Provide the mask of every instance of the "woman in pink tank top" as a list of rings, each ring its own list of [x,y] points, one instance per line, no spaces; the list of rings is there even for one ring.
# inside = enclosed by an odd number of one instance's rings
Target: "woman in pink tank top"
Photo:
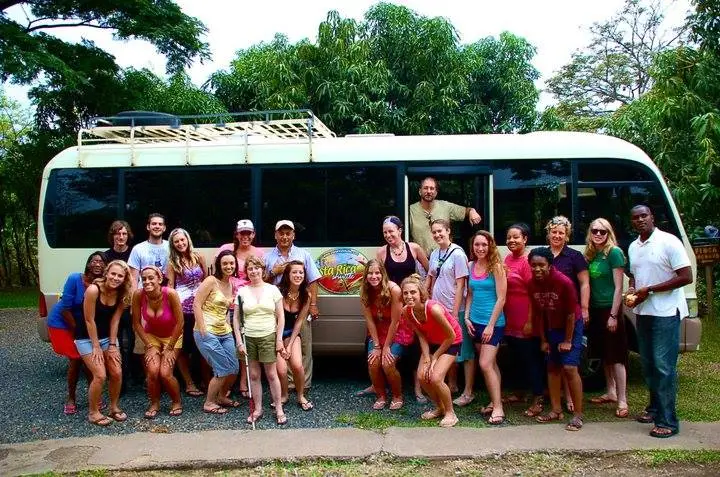
[[[162,287],[162,272],[156,266],[149,266],[141,269],[142,288],[134,292],[132,300],[132,311],[133,327],[137,335],[145,344],[145,355],[144,364],[147,383],[147,391],[150,404],[144,415],[145,419],[155,419],[160,409],[161,385],[165,387],[172,401],[169,416],[179,416],[183,413],[179,384],[174,375],[174,367],[183,342],[183,328],[184,320],[179,296],[175,290],[167,287]]]
[[[413,274],[402,281],[401,288],[404,306],[402,318],[407,320],[418,337],[421,350],[421,355],[418,372],[421,385],[435,406],[433,410],[424,412],[420,418],[427,420],[442,418],[439,424],[442,427],[451,427],[459,422],[453,407],[450,389],[445,382],[446,375],[459,352],[462,339],[462,334],[458,321],[439,303],[433,300],[428,300],[428,293],[418,274]]]

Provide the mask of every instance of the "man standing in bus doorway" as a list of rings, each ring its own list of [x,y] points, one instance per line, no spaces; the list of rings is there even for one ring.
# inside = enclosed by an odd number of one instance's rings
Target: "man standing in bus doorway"
[[[437,180],[432,177],[426,177],[421,183],[419,190],[420,201],[409,205],[409,223],[412,240],[420,245],[428,255],[438,246],[433,239],[430,228],[430,224],[433,220],[442,219],[449,221],[462,221],[467,217],[471,225],[477,225],[482,221],[481,217],[474,208],[461,206],[445,201],[436,199],[439,190]]]
[[[629,246],[629,273],[630,281],[625,304],[633,309],[637,319],[637,337],[643,373],[650,393],[650,401],[644,412],[636,418],[641,423],[655,423],[649,435],[659,438],[666,438],[679,433],[679,422],[676,414],[678,346],[681,320],[688,315],[688,307],[682,287],[693,282],[690,260],[681,241],[676,237],[655,227],[652,211],[646,205],[637,205],[631,209],[631,223],[640,236]]]
[[[321,275],[315,262],[307,251],[293,245],[295,237],[295,227],[293,222],[289,220],[281,220],[276,223],[275,230],[276,247],[265,255],[265,264],[267,272],[267,281],[275,285],[279,284],[286,265],[289,261],[296,260],[303,262],[309,289],[311,295],[309,309],[309,315],[312,319],[316,319],[320,313],[317,306],[318,284],[317,282]],[[302,355],[303,367],[305,371],[305,390],[311,388],[313,366],[312,347],[312,327],[310,322],[306,321],[302,324],[301,333]],[[290,380],[292,376],[290,372],[288,376]],[[292,381],[289,382],[292,388]]]
[[[156,266],[162,270],[163,274],[163,281],[165,282],[169,252],[168,244],[167,240],[163,240],[163,235],[166,230],[165,217],[158,213],[151,213],[148,217],[146,228],[149,234],[147,240],[137,244],[131,250],[128,262],[132,275],[132,283],[134,287],[141,287],[140,278],[140,272],[144,267],[152,265]],[[141,376],[143,372],[142,359],[139,355],[144,355],[145,352],[144,343],[135,335],[135,345],[133,349],[134,357],[132,368],[132,377]]]

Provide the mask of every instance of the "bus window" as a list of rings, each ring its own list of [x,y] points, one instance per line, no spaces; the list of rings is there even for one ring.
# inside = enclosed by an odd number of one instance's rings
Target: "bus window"
[[[281,219],[291,219],[296,225],[298,243],[303,246],[373,246],[382,243],[381,223],[384,216],[398,213],[397,198],[397,168],[388,166],[360,166],[344,167],[322,166],[297,167],[262,168],[261,210],[262,218],[262,243],[265,247],[274,245],[274,224]]]
[[[524,160],[520,161],[495,161],[493,169],[494,199],[494,233],[497,243],[505,244],[506,230],[512,223],[525,222],[530,228],[529,244],[538,245],[546,243],[546,233],[544,227],[548,220],[557,215],[564,215],[570,218],[571,205],[567,195],[567,187],[570,182],[570,166],[568,161],[545,161]]]
[[[125,217],[135,232],[137,242],[145,240],[146,221],[149,213],[158,212],[166,217],[167,234],[175,227],[183,227],[189,232],[196,247],[216,247],[223,243],[232,241],[235,223],[242,218],[250,218],[250,170],[246,168],[216,168],[209,169],[196,168],[168,169],[135,169],[125,171]]]
[[[117,169],[103,168],[91,168],[89,169],[58,169],[51,172],[48,180],[43,211],[43,224],[48,244],[54,248],[101,248],[107,245],[107,231],[110,224],[118,215],[118,176]]]

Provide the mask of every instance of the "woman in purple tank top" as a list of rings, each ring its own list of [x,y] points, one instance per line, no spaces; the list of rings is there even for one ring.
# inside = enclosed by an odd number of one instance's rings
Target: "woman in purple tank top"
[[[170,252],[167,270],[168,288],[174,288],[178,295],[180,300],[184,320],[182,348],[178,356],[178,368],[185,384],[186,394],[193,397],[203,396],[203,394],[196,385],[192,374],[199,375],[201,370],[205,370],[209,382],[209,373],[193,338],[193,330],[195,323],[193,308],[195,295],[205,276],[206,265],[203,257],[194,250],[193,244],[188,232],[181,228],[176,228],[169,234]]]

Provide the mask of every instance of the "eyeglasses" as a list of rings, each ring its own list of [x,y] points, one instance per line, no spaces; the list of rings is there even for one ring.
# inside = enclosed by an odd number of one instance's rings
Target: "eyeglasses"
[[[591,235],[597,235],[604,236],[608,234],[608,231],[604,229],[594,229],[596,228],[591,229]]]

